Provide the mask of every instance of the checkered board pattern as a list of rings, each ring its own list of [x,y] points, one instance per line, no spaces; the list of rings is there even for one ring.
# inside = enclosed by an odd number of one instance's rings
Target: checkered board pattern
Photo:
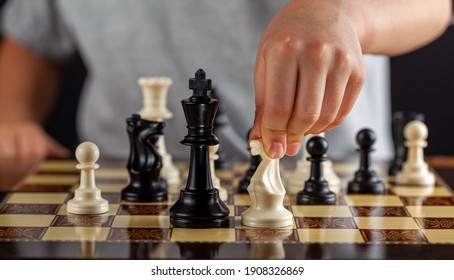
[[[293,227],[277,229],[263,229],[249,228],[241,225],[241,213],[248,208],[250,202],[247,194],[236,194],[235,187],[247,168],[247,164],[238,164],[232,171],[222,171],[216,172],[229,193],[227,204],[230,210],[230,226],[226,228],[199,229],[173,228],[169,221],[169,209],[178,196],[170,196],[169,201],[157,203],[133,203],[120,200],[120,192],[128,182],[128,175],[125,168],[106,164],[96,171],[97,186],[102,190],[102,196],[110,202],[110,213],[94,216],[68,215],[66,211],[66,202],[71,199],[79,181],[79,174],[74,161],[48,161],[39,166],[37,170],[15,186],[11,191],[0,196],[0,241],[82,241],[86,240],[110,242],[198,242],[245,243],[280,240],[284,243],[345,243],[454,244],[454,193],[438,175],[435,188],[407,187],[388,184],[386,193],[382,195],[347,195],[341,190],[335,206],[313,206],[295,205],[295,195],[287,194],[284,204],[295,216]],[[335,164],[335,171],[347,182],[357,167],[345,164]],[[179,164],[181,170],[188,170],[184,164]],[[283,178],[290,173],[282,170]]]

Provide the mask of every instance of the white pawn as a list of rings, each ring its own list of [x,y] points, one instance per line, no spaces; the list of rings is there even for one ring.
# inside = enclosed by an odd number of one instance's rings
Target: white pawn
[[[428,165],[424,160],[424,154],[423,150],[427,145],[428,130],[426,125],[422,122],[418,120],[414,120],[407,124],[404,129],[405,145],[407,148],[407,158],[403,165],[402,170],[396,174],[395,184],[408,185],[433,186],[435,183],[435,178],[433,173],[429,171]]]
[[[257,140],[250,140],[250,146],[252,155],[260,155],[262,160],[254,174],[247,189],[250,195],[251,205],[241,216],[242,224],[247,226],[268,228],[285,227],[293,225],[293,214],[283,206],[283,202],[286,192],[281,180],[279,168],[279,159],[272,159],[267,156],[263,149],[262,143]]]
[[[167,77],[144,77],[137,80],[142,89],[143,99],[143,108],[138,112],[142,118],[151,121],[162,122],[166,119],[172,118],[173,114],[166,108],[168,88],[172,85],[172,80]],[[167,152],[165,144],[164,135],[161,135],[156,144],[159,153],[162,159],[161,177],[165,179],[168,185],[168,192],[179,192],[181,185],[181,174],[178,168],[173,164],[171,155]]]
[[[79,163],[76,167],[77,169],[81,170],[80,185],[75,192],[74,198],[68,201],[67,206],[67,212],[74,214],[99,214],[109,212],[109,206],[108,201],[102,198],[100,189],[97,188],[95,181],[95,170],[100,167],[96,163],[99,158],[100,153],[98,148],[93,142],[83,142],[76,148],[76,158]]]
[[[213,187],[218,189],[220,198],[223,201],[227,201],[228,197],[228,193],[226,189],[225,188],[221,186],[221,182],[220,178],[216,176],[215,171],[215,165],[214,163],[219,157],[217,153],[219,149],[219,144],[213,146],[209,146],[210,169],[211,177],[212,177]]]
[[[287,178],[288,188],[288,192],[291,194],[296,194],[304,188],[304,183],[309,179],[311,166],[311,162],[307,159],[308,155],[307,148],[305,148],[301,159],[297,161],[297,165],[293,173]],[[329,184],[329,189],[334,192],[338,194],[340,187],[341,183],[340,179],[334,171],[332,161],[328,160],[322,161],[323,174],[324,178]],[[315,136],[319,136],[324,137],[324,133],[313,135],[306,135],[306,143],[311,137]]]

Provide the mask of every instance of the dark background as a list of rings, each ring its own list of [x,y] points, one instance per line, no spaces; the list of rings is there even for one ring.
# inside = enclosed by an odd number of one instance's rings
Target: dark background
[[[454,27],[450,27],[444,35],[431,44],[414,52],[391,59],[391,77],[392,111],[413,112],[424,113],[429,132],[429,145],[425,151],[426,155],[454,155],[454,115],[453,104],[454,82],[452,65],[454,65]],[[64,74],[64,79],[56,108],[51,117],[45,126],[47,131],[63,144],[73,151],[79,142],[75,129],[75,119],[77,106],[79,99],[79,94],[83,86],[87,73],[80,56],[76,55],[69,64]],[[2,4],[6,1],[0,0],[0,10]]]
[[[431,155],[454,155],[454,43],[454,26],[451,26],[444,35],[430,45],[409,54],[391,59],[391,79],[392,107],[393,111],[413,112],[420,112],[425,114],[426,122],[429,129],[429,133],[428,146],[425,152]]]

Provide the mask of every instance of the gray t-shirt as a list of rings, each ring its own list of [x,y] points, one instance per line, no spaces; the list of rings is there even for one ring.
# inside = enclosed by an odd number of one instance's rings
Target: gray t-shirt
[[[142,94],[136,80],[143,76],[167,76],[172,78],[174,84],[169,90],[167,105],[175,116],[167,122],[165,130],[167,149],[177,159],[186,159],[189,154],[189,149],[179,143],[187,133],[186,124],[180,100],[190,96],[192,92],[188,88],[188,80],[198,68],[203,68],[218,90],[218,94],[225,107],[230,124],[217,133],[229,157],[235,160],[248,158],[246,134],[252,124],[255,110],[253,81],[255,56],[259,39],[268,22],[286,2],[274,0],[194,0],[190,1],[170,0],[163,1],[155,0],[99,0],[57,1],[36,0],[32,1],[10,1],[4,10],[3,23],[3,32],[39,55],[56,60],[65,60],[78,49],[90,73],[84,87],[78,114],[78,131],[82,139],[97,143],[104,158],[126,158],[129,152],[125,119],[142,108]],[[377,134],[375,159],[389,159],[391,152],[388,58],[376,56],[365,56],[367,80],[355,107],[345,122],[326,134],[330,144],[329,157],[335,160],[357,160],[355,137],[356,132],[365,127],[371,127]]]

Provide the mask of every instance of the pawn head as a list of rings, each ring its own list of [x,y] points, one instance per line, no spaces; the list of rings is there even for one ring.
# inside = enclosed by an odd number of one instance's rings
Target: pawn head
[[[421,121],[417,120],[412,120],[414,121],[411,121],[405,126],[404,131],[404,136],[406,140],[426,140],[428,136],[428,129],[426,125]]]
[[[307,142],[306,147],[307,151],[311,156],[320,157],[324,156],[327,153],[328,149],[328,142],[325,138],[318,136],[312,136]]]
[[[372,146],[375,142],[376,140],[376,136],[374,131],[370,129],[366,128],[361,130],[360,130],[357,135],[356,140],[359,146],[363,148],[368,148]]]
[[[100,154],[98,147],[93,143],[87,141],[82,143],[77,147],[75,155],[79,163],[85,165],[92,165],[96,163],[99,158]]]

